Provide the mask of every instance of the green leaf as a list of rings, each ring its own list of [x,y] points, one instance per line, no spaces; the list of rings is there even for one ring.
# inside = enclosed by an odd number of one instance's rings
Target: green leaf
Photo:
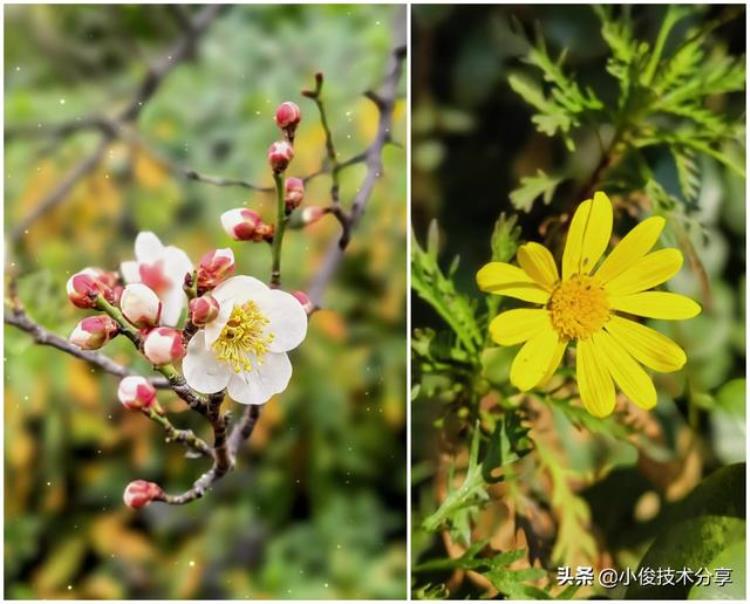
[[[521,178],[521,186],[513,191],[510,195],[511,203],[518,209],[527,212],[529,212],[537,198],[542,197],[545,205],[549,205],[558,186],[563,179],[560,177],[550,176],[540,169],[535,176],[529,176]]]
[[[671,147],[670,149],[677,171],[681,192],[685,201],[692,201],[696,199],[698,195],[700,187],[700,172],[697,164],[695,160],[695,153],[690,149],[679,147]]]
[[[480,574],[487,578],[498,591],[510,599],[552,599],[548,592],[526,583],[530,581],[536,581],[547,576],[547,571],[537,568],[509,569],[510,565],[521,559],[527,554],[526,550],[520,549],[496,553],[492,556],[478,557],[488,545],[488,541],[480,541],[473,544],[459,557],[454,559],[448,558],[432,560],[414,567],[413,572],[422,572],[448,570],[471,570]]]
[[[717,555],[729,546],[744,538],[745,532],[745,463],[740,463],[721,468],[705,478],[688,497],[671,511],[669,523],[653,543],[641,561],[640,567],[652,567],[691,568],[695,570],[708,566]],[[690,586],[679,585],[671,586],[642,585],[632,584],[626,593],[628,598],[652,599],[656,598],[685,599]]]
[[[714,576],[708,585],[695,585],[689,592],[689,600],[744,600],[746,595],[746,541],[744,538],[737,541],[720,552],[708,565],[709,570],[721,569],[731,569],[730,577],[732,581],[722,585],[718,584]]]
[[[709,568],[713,560],[729,546],[743,540],[745,532],[745,521],[727,516],[706,515],[673,524],[670,529],[658,536],[641,561],[639,568],[671,568],[675,569],[686,568],[696,571],[703,568]],[[629,587],[625,596],[629,599],[686,599],[691,585],[644,585],[633,582]]]
[[[496,423],[494,432],[490,439],[490,443],[482,465],[482,475],[486,483],[494,483],[501,482],[505,478],[504,474],[498,474],[497,471],[508,465],[516,462],[532,451],[532,441],[528,436],[529,428],[523,425],[520,413],[508,409],[503,419]]]
[[[477,323],[474,306],[467,297],[457,291],[452,280],[445,275],[440,268],[437,261],[439,244],[437,223],[433,222],[430,227],[427,251],[421,248],[415,236],[412,235],[411,282],[413,290],[438,313],[452,330],[467,352],[476,355],[482,343],[483,337]]]
[[[515,214],[508,218],[502,212],[495,223],[491,239],[492,261],[508,262],[515,256],[519,243],[521,232],[520,227],[516,225],[517,220]]]
[[[746,394],[746,382],[745,378],[739,378],[730,381],[721,387],[715,398],[717,408],[741,418],[745,418]]]
[[[482,467],[478,462],[480,437],[481,432],[478,423],[475,427],[470,450],[468,467],[462,485],[457,489],[451,489],[438,509],[423,521],[422,526],[427,532],[435,532],[444,526],[456,522],[454,517],[460,512],[467,508],[480,507],[490,498],[484,488],[485,484],[482,475]],[[452,481],[450,476],[447,484],[451,485]]]

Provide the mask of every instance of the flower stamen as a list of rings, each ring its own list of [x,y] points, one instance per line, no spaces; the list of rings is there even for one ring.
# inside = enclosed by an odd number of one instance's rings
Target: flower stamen
[[[248,371],[253,368],[253,364],[248,357],[248,353],[252,354],[261,365],[270,345],[274,339],[274,334],[264,332],[270,320],[261,313],[257,305],[251,301],[244,304],[235,306],[228,320],[221,333],[213,345],[213,349],[216,353],[218,359],[229,364],[236,373]]]
[[[606,294],[602,285],[591,276],[576,274],[569,279],[560,283],[552,293],[547,306],[552,324],[556,331],[563,337],[569,339],[584,339],[589,337],[604,326],[610,317],[610,310]]]

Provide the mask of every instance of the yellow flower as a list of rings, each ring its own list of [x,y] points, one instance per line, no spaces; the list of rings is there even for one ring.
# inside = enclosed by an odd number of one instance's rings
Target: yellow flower
[[[571,223],[563,255],[561,278],[551,253],[540,244],[531,242],[521,246],[516,255],[519,267],[503,262],[490,262],[477,273],[477,282],[481,290],[539,304],[543,307],[514,309],[499,314],[489,325],[493,341],[505,346],[524,344],[512,362],[510,380],[519,390],[526,391],[546,382],[558,368],[568,343],[576,341],[576,377],[582,402],[592,415],[603,417],[612,413],[615,403],[615,384],[634,403],[647,410],[656,405],[657,395],[651,378],[641,365],[659,372],[678,371],[686,362],[685,352],[672,340],[652,329],[622,316],[618,312],[649,318],[673,320],[688,319],[700,313],[702,307],[686,296],[660,291],[646,291],[667,281],[680,270],[683,260],[681,251],[669,248],[651,252],[666,222],[660,217],[652,217],[642,222],[626,235],[597,268],[597,264],[608,246],[612,231],[612,205],[605,193],[597,192],[593,199],[580,203]]]

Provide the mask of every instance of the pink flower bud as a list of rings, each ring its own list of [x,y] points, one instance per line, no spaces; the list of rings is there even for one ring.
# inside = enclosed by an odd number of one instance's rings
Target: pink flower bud
[[[232,274],[235,269],[235,261],[233,251],[228,248],[223,248],[206,253],[201,260],[197,272],[197,284],[198,290],[203,291],[214,288]]]
[[[314,223],[321,219],[327,213],[327,209],[317,206],[308,206],[302,210],[302,220],[304,225],[309,225]]]
[[[153,406],[156,401],[156,389],[144,378],[140,376],[129,376],[122,379],[119,385],[117,393],[118,398],[122,405],[131,410],[147,409]]]
[[[260,217],[255,211],[244,208],[236,208],[223,213],[220,219],[225,232],[233,239],[239,241],[243,241],[254,240],[257,226],[262,222]]]
[[[200,327],[204,326],[214,320],[218,315],[220,308],[218,301],[210,294],[206,294],[190,301],[189,305],[190,319],[193,324]]]
[[[275,226],[271,224],[261,223],[256,229],[256,241],[266,241],[270,243],[273,239],[275,231]]]
[[[290,212],[297,208],[302,203],[304,196],[304,183],[302,179],[294,177],[286,178],[285,185],[285,203],[287,212]]]
[[[96,298],[100,294],[110,302],[114,302],[114,293],[111,287],[106,283],[111,281],[110,274],[100,269],[88,267],[73,275],[67,282],[67,295],[72,304],[80,308],[94,308],[96,305]]]
[[[292,294],[300,303],[307,314],[310,315],[314,309],[314,305],[306,293],[302,291],[293,291]]]
[[[286,101],[279,105],[276,110],[274,119],[279,128],[283,130],[287,130],[290,128],[295,128],[301,122],[301,111],[298,105],[290,101]]]
[[[123,495],[123,500],[126,505],[134,509],[140,509],[155,500],[159,500],[164,497],[164,493],[161,487],[155,483],[142,480],[135,480],[128,484]]]
[[[87,350],[92,350],[99,349],[118,333],[119,329],[118,325],[112,318],[107,315],[99,315],[88,317],[79,322],[69,337],[70,342],[82,349]]]
[[[162,303],[154,291],[146,285],[139,283],[135,283],[126,286],[123,291],[120,300],[120,307],[125,317],[134,325],[139,328],[150,327],[158,324],[162,308]]]
[[[186,351],[183,336],[181,332],[172,328],[160,327],[150,331],[146,337],[143,346],[144,354],[149,361],[156,365],[160,365],[173,362],[184,357]]]
[[[294,156],[294,151],[292,145],[285,141],[276,141],[270,146],[268,152],[268,161],[274,172],[281,172],[285,170]]]

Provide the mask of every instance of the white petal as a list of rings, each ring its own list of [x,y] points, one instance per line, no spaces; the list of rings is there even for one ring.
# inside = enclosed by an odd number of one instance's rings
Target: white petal
[[[290,380],[292,373],[292,367],[287,355],[283,354],[270,354],[266,355],[261,365],[248,372],[233,375],[229,381],[228,390],[229,396],[238,403],[256,405],[262,404],[268,401],[272,396],[285,390]]]
[[[211,293],[222,307],[226,301],[230,301],[234,304],[243,304],[249,300],[254,299],[266,293],[269,289],[263,282],[255,278],[247,276],[236,276],[228,279],[215,288]]]
[[[219,336],[230,317],[234,306],[230,303],[226,303],[220,306],[219,313],[215,320],[208,324],[204,329],[206,337],[206,343],[208,346],[212,345]]]
[[[135,243],[135,251],[136,259],[140,262],[153,262],[162,256],[163,250],[163,245],[157,236],[152,232],[140,232],[136,238]]]
[[[270,352],[284,352],[294,349],[304,340],[307,329],[307,314],[298,300],[289,293],[279,290],[269,290],[265,295],[256,299],[259,308],[269,321],[268,331],[275,336],[269,348]]]
[[[193,266],[191,261],[187,254],[181,249],[174,246],[167,246],[163,252],[163,257],[165,262],[164,269],[166,274],[174,281],[180,284],[181,287],[184,282],[185,275],[193,272]]]
[[[140,273],[137,261],[127,261],[121,263],[120,267],[120,271],[125,283],[137,283],[141,281]]]
[[[190,387],[201,393],[212,393],[220,391],[226,387],[233,373],[230,367],[224,363],[219,362],[214,355],[205,345],[203,333],[199,331],[190,341],[187,348],[187,353],[182,363],[182,367],[185,379]]]
[[[187,302],[187,298],[184,292],[181,288],[171,288],[161,298],[163,303],[160,323],[169,326],[175,326],[179,321],[183,309]]]

